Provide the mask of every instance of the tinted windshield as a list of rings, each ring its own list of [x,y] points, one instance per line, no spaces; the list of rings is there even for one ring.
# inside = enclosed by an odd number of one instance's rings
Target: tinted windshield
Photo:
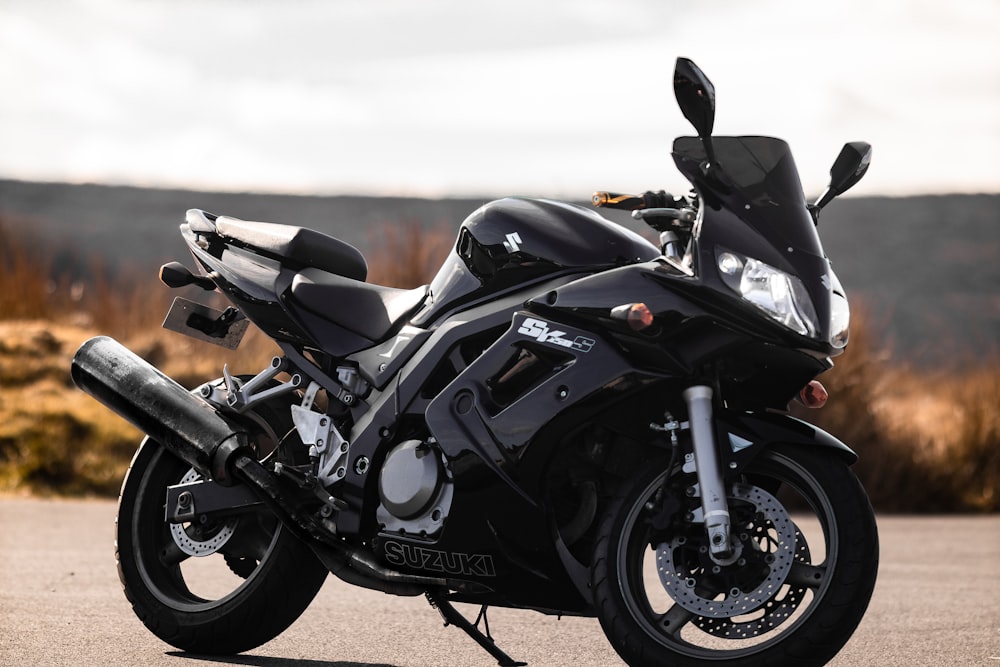
[[[729,185],[739,190],[755,205],[774,205],[805,204],[800,180],[788,145],[783,140],[767,137],[752,136],[748,137],[712,137],[720,172]],[[700,163],[707,158],[700,138],[695,137],[680,137],[674,144],[675,156]]]
[[[674,157],[678,167],[699,190],[709,205],[713,205],[713,199],[741,217],[748,224],[769,237],[779,236],[781,242],[822,257],[822,249],[806,204],[797,170],[788,144],[781,139],[754,136],[744,137],[715,136],[712,140],[718,165],[706,176],[700,166],[707,158],[702,142],[698,137],[679,137],[674,144]]]

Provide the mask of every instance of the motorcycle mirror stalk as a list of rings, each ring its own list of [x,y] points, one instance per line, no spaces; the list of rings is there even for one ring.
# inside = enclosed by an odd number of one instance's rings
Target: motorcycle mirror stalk
[[[818,225],[818,216],[820,211],[836,197],[853,187],[866,173],[871,161],[872,149],[871,145],[865,142],[850,142],[845,144],[830,170],[830,182],[826,189],[815,203],[809,206],[809,210],[812,216],[814,224]]]

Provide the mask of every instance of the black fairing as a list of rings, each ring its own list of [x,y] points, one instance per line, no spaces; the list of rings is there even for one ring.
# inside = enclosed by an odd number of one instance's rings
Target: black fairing
[[[673,156],[679,170],[692,182],[702,199],[702,219],[696,232],[698,273],[705,284],[727,293],[716,268],[717,253],[722,250],[736,251],[764,262],[801,279],[809,293],[818,318],[819,331],[815,339],[798,336],[790,344],[831,355],[840,353],[826,342],[830,337],[830,267],[804,196],[796,167],[787,143],[774,137],[712,137],[719,164],[706,169],[706,154],[701,138],[681,137],[674,141]]]
[[[649,260],[659,255],[659,251],[645,239],[585,208],[561,202],[523,198],[506,198],[485,204],[470,215],[461,225],[455,247],[432,282],[430,304],[412,320],[419,326],[426,326],[447,313],[513,286],[526,284],[562,272],[584,271],[589,272]]]
[[[830,366],[824,357],[801,351],[788,343],[793,333],[761,316],[753,307],[743,305],[726,293],[678,270],[666,261],[658,260],[607,271],[580,279],[554,290],[544,298],[528,301],[528,310],[567,323],[579,324],[590,330],[600,330],[624,352],[634,368],[648,373],[674,377],[690,377],[713,365],[720,370],[723,393],[733,407],[746,410],[769,409],[783,410],[805,383]],[[610,318],[611,309],[622,304],[623,299],[645,303],[655,315],[655,325],[639,332],[633,330],[623,321]]]

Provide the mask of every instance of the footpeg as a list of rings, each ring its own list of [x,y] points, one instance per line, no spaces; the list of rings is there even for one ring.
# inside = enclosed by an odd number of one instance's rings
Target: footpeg
[[[310,490],[322,502],[333,511],[342,511],[349,508],[349,504],[344,500],[334,497],[324,489],[315,476],[308,472],[304,472],[293,466],[285,465],[279,462],[274,465],[274,472],[280,477],[284,477],[292,481],[300,488]]]

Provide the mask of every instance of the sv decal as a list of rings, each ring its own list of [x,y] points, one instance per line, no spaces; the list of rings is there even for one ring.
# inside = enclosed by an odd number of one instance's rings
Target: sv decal
[[[386,558],[393,565],[457,575],[485,577],[495,577],[496,573],[492,556],[484,554],[471,554],[440,551],[392,541],[386,541],[384,547]]]
[[[572,340],[564,338],[566,331],[551,330],[546,322],[533,318],[526,318],[517,332],[535,338],[539,342],[552,344],[577,350],[583,352],[589,352],[594,345],[596,341],[590,338],[579,336]]]

